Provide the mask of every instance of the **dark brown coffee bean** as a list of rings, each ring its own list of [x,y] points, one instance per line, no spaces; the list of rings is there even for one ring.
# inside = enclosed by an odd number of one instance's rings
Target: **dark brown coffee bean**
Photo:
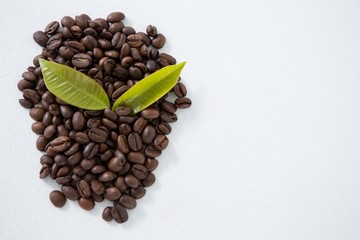
[[[23,107],[27,109],[31,109],[34,105],[31,101],[24,99],[19,99],[19,104]]]
[[[99,149],[99,145],[94,142],[89,142],[91,143],[88,143],[85,147],[83,151],[83,154],[84,158],[89,159],[93,158],[98,153]]]
[[[177,106],[174,104],[170,102],[165,100],[165,102],[164,100],[161,104],[162,109],[170,113],[175,113],[177,109]]]
[[[122,21],[125,17],[124,13],[120,12],[114,12],[110,13],[107,17],[107,21],[110,23],[113,23]]]
[[[66,166],[67,164],[67,160],[68,160],[67,156],[66,156],[62,154],[57,154],[54,158],[54,162],[59,166]],[[66,173],[65,175],[67,175]]]
[[[102,217],[105,221],[109,222],[113,220],[113,218],[111,214],[112,207],[108,207],[104,208],[104,209],[102,213]]]
[[[36,142],[36,146],[39,151],[44,151],[47,144],[48,144],[48,140],[43,136],[42,135],[38,137]]]
[[[158,110],[154,108],[146,108],[145,110],[141,111],[142,118],[143,116],[145,119],[149,119],[149,120],[157,118],[161,115],[160,114],[159,110]]]
[[[86,29],[84,28],[88,27],[88,21],[92,19],[87,15],[85,14],[81,14],[75,17],[75,24],[81,28],[82,29]]]
[[[81,160],[83,157],[81,152],[79,151],[80,152],[75,153],[70,156],[69,155],[68,161],[69,165],[74,166],[78,164]]]
[[[98,179],[101,182],[109,182],[113,180],[117,177],[116,174],[111,171],[106,171],[101,174],[100,175]]]
[[[50,173],[50,177],[53,179],[55,179],[58,171],[59,171],[60,167],[56,164],[53,164],[51,167]]]
[[[109,161],[113,156],[113,150],[106,150],[101,156],[101,160],[105,162]]]
[[[79,206],[85,210],[87,210],[88,211],[93,209],[95,205],[95,203],[93,199],[92,198],[88,198],[80,197],[79,201],[78,199]]]
[[[127,221],[128,219],[128,214],[125,208],[119,204],[118,204],[112,208],[111,211],[111,215],[114,220],[118,223],[122,223]]]
[[[90,140],[89,139],[86,133],[82,132],[77,132],[75,135],[75,141],[79,143],[84,145],[89,143]]]
[[[143,197],[145,195],[146,191],[142,185],[140,185],[136,188],[131,188],[130,193],[130,195],[134,197],[135,199],[139,199]]]
[[[68,174],[67,176],[56,177],[55,182],[56,180],[56,183],[60,185],[69,184],[71,180],[71,178]]]
[[[40,162],[43,166],[44,164],[48,165],[52,165],[54,163],[54,159],[51,157],[47,155],[42,155],[40,159]]]
[[[130,52],[130,48],[129,44],[125,42],[122,47],[120,53],[120,60],[121,60],[127,56],[128,56]]]
[[[148,172],[147,168],[142,165],[138,164],[134,164],[131,169],[132,174],[137,178],[140,179],[145,179],[147,177],[148,173]]]
[[[108,29],[109,32],[113,35],[117,33],[117,32],[121,32],[124,27],[124,23],[120,22],[116,22],[116,23],[111,24]],[[109,37],[111,39],[112,37],[113,36]]]
[[[52,204],[56,207],[60,208],[64,206],[66,202],[66,198],[65,197],[60,191],[56,190],[50,193],[49,198]]]
[[[57,33],[59,34],[56,34],[49,38],[49,40],[47,42],[46,47],[47,49],[52,51],[53,50],[58,49],[62,44],[62,40],[63,36],[62,33]]]
[[[68,43],[68,47],[73,51],[76,53],[80,53],[85,52],[86,49],[84,45],[83,44],[76,41],[69,41]]]
[[[38,104],[40,102],[41,98],[40,94],[36,91],[32,89],[24,89],[23,92],[23,97],[27,100],[34,104]]]
[[[104,172],[106,171],[106,167],[102,165],[98,164],[99,165],[96,165],[91,168],[91,172],[95,174],[99,174]]]
[[[143,142],[148,144],[152,143],[152,142],[154,139],[156,135],[156,131],[154,127],[151,125],[147,125],[144,129],[142,133],[142,138]]]
[[[63,60],[68,60],[72,59],[72,58],[75,54],[73,50],[72,51],[69,47],[63,46],[61,46],[59,50],[60,57],[61,56],[65,59]]]
[[[35,82],[30,81],[23,79],[19,81],[17,85],[18,89],[21,91],[23,91],[25,89],[34,89],[35,87]]]
[[[155,180],[155,175],[153,173],[149,173],[147,177],[145,179],[141,181],[144,187],[149,187],[154,184],[154,183],[156,179]]]
[[[48,177],[50,173],[50,169],[48,165],[44,164],[43,164],[40,170],[39,175],[40,179],[43,179],[47,177],[47,175]]]
[[[115,111],[118,116],[128,116],[131,112],[131,108],[126,106],[121,106],[117,107]]]
[[[102,195],[101,194],[105,193],[105,187],[102,183],[95,179],[94,178],[91,182],[91,188],[94,193],[98,194]]]
[[[183,109],[188,108],[190,107],[192,103],[190,99],[185,97],[181,98],[177,98],[175,101],[176,106],[179,108]]]
[[[118,138],[117,142],[119,150],[123,153],[125,154],[129,152],[129,148],[127,140],[127,137],[124,135],[119,135]]]
[[[74,154],[79,151],[80,146],[79,143],[75,143],[73,144],[72,144],[70,148],[66,151],[63,153],[67,156],[70,156]]]
[[[162,48],[165,44],[166,40],[165,36],[159,33],[160,34],[158,34],[152,39],[152,43],[151,43],[154,48],[158,49]]]
[[[80,163],[80,165],[83,169],[88,171],[89,170],[96,165],[96,160],[94,159],[83,159]]]
[[[46,111],[45,109],[39,107],[36,107],[32,108],[29,112],[30,117],[34,120],[36,121],[40,121],[42,120],[44,115]]]
[[[110,201],[114,201],[119,199],[121,195],[120,190],[115,187],[109,187],[111,188],[107,188],[105,194],[104,193],[104,198]]]
[[[115,121],[116,121],[118,117],[116,113],[109,109],[105,109],[104,112],[104,116],[110,120]]]
[[[138,118],[135,122],[133,127],[135,132],[139,133],[140,134],[142,133],[144,129],[147,125],[148,124],[147,119],[146,121],[143,117],[139,117],[141,118]]]
[[[131,174],[127,174],[124,179],[125,182],[127,186],[132,187],[130,188],[135,188],[139,186],[140,182],[139,181],[135,176]]]
[[[61,20],[61,25],[64,27],[70,27],[74,25],[75,23],[75,21],[72,17],[68,16],[64,16]]]
[[[158,133],[161,133],[166,135],[170,133],[172,129],[171,130],[171,126],[168,123],[163,121],[163,122],[160,123],[156,125],[156,129]]]
[[[127,195],[124,195],[119,199],[119,203],[125,207],[125,208],[130,209],[134,209],[136,206],[136,200],[132,197]]]
[[[31,127],[32,131],[35,133],[39,135],[44,133],[44,131],[46,127],[43,123],[44,122],[38,121],[36,122],[34,122]]]
[[[108,127],[108,128],[113,130],[118,128],[117,124],[110,120],[106,118],[102,118],[102,122],[104,126]]]
[[[127,139],[129,148],[133,150],[134,151],[139,151],[142,147],[142,140],[139,134],[132,132],[134,133],[130,133]]]
[[[156,27],[152,25],[148,25],[146,29],[147,34],[151,37],[155,37],[157,34],[157,29]]]
[[[131,48],[132,47],[137,48],[142,46],[144,42],[143,41],[142,36],[139,34],[132,34],[127,36],[127,42]]]
[[[80,196],[84,197],[85,198],[89,197],[91,193],[89,185],[86,181],[82,180],[80,181],[76,184],[76,186],[77,190]]]
[[[101,119],[97,117],[92,117],[94,118],[89,118],[87,122],[87,127],[90,128],[98,128],[101,124]]]
[[[130,66],[129,71],[130,78],[134,80],[139,80],[143,78],[143,75],[140,69],[136,67]]]
[[[145,166],[149,172],[150,172],[154,171],[157,167],[158,165],[158,161],[154,158],[147,158],[145,162]]]
[[[124,43],[126,42],[126,38],[125,34],[120,33],[122,32],[117,32],[113,37],[111,41],[112,46],[116,49],[121,49]]]
[[[61,187],[61,191],[65,197],[69,199],[74,201],[79,199],[79,197],[80,197],[78,193],[73,187],[64,185]]]
[[[126,159],[124,155],[122,154],[120,155],[118,156],[120,157],[114,157],[109,161],[108,165],[108,169],[114,172],[119,172],[123,167],[126,162]]]
[[[38,79],[34,72],[27,71],[23,73],[22,76],[25,80],[32,82],[38,81],[36,80]]]
[[[69,138],[70,137],[63,136],[61,136],[51,141],[48,148],[49,148],[53,151],[57,152],[61,152],[66,150],[71,146],[71,142]]]
[[[93,141],[99,143],[105,142],[106,141],[108,136],[107,132],[102,129],[98,128],[91,128],[88,133],[88,137]]]
[[[128,188],[129,187],[125,184],[124,177],[120,176],[121,177],[118,177],[114,180],[113,185],[114,183],[114,187],[118,188],[120,191],[121,192],[125,192]]]
[[[80,54],[75,54],[72,59],[72,63],[75,67],[82,68],[86,68],[90,66],[92,62],[91,56],[87,55],[88,54],[78,53]]]
[[[161,151],[162,151],[167,147],[169,142],[168,138],[164,135],[159,135],[155,138],[154,143],[154,147]]]
[[[156,148],[152,145],[150,145],[146,147],[145,151],[145,155],[150,158],[154,158],[159,156],[161,155],[161,151]]]
[[[119,133],[120,135],[124,135],[126,136],[132,132],[132,130],[129,124],[123,123],[121,125],[120,123],[119,129]]]
[[[94,56],[96,59],[100,59],[104,56],[103,51],[99,48],[94,48],[93,51]]]
[[[187,90],[184,84],[180,82],[176,84],[173,89],[176,96],[180,98],[182,98],[186,96],[187,94]]]
[[[133,162],[131,163],[135,163],[144,164],[145,160],[145,155],[141,152],[130,152],[127,156],[128,161]]]
[[[38,31],[34,33],[33,36],[34,41],[39,45],[43,47],[45,47],[47,42],[49,38],[45,33],[41,31]]]
[[[63,177],[69,174],[70,172],[70,167],[66,165],[66,166],[61,167],[57,173],[56,175],[57,179],[59,177]]]
[[[171,123],[175,122],[179,119],[177,119],[177,115],[174,113],[162,112],[160,115],[161,119],[166,122]]]
[[[123,81],[127,80],[129,76],[128,71],[128,70],[122,67],[118,66],[116,67],[115,67],[113,71],[112,76],[122,81]]]
[[[93,49],[98,47],[98,43],[95,37],[91,36],[92,35],[89,35],[85,36],[85,37],[81,39],[81,43],[89,50],[93,50]]]
[[[129,26],[127,26],[123,28],[122,31],[126,36],[128,36],[132,34],[135,34],[136,30],[135,32],[135,29]]]

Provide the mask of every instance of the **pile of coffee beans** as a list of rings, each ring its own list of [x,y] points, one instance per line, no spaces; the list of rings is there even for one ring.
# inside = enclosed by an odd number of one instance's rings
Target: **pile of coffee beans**
[[[102,215],[105,221],[127,222],[128,216],[127,210],[136,208],[136,200],[143,197],[147,188],[155,182],[154,170],[159,166],[157,158],[168,145],[168,135],[172,129],[170,124],[177,121],[176,110],[190,107],[192,101],[186,97],[187,91],[183,83],[179,82],[171,91],[149,107],[134,115],[130,115],[131,109],[125,106],[118,107],[114,113],[109,109],[98,111],[85,110],[70,105],[55,96],[46,89],[39,64],[39,58],[67,65],[93,78],[106,92],[112,104],[125,92],[144,77],[166,66],[176,64],[175,58],[168,54],[159,52],[166,42],[165,36],[158,32],[156,26],[148,25],[145,32],[137,32],[122,22],[125,17],[122,12],[112,12],[106,19],[98,18],[93,20],[86,14],[79,15],[74,18],[67,16],[63,17],[60,23],[56,21],[50,22],[43,31],[34,32],[33,38],[42,48],[42,53],[33,59],[33,65],[27,68],[17,86],[22,93],[23,98],[19,100],[20,105],[28,109],[31,118],[35,121],[31,127],[33,132],[39,135],[36,142],[36,148],[44,153],[40,159],[41,166],[40,179],[51,177],[62,187],[50,193],[49,199],[55,207],[63,207],[68,199],[79,203],[80,207],[86,210],[94,209],[95,202],[110,201],[111,205],[105,208]]]

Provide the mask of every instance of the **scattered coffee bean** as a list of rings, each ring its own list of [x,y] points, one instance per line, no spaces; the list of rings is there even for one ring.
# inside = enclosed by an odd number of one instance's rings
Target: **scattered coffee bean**
[[[65,197],[60,191],[56,190],[54,191],[52,191],[49,196],[51,203],[56,207],[60,208],[64,206],[66,202],[66,198]]]

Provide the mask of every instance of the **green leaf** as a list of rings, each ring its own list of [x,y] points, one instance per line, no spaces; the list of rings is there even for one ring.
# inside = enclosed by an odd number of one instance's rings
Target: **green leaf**
[[[173,88],[176,84],[179,78],[181,70],[182,70],[186,62],[181,63],[176,65],[167,66],[146,77],[138,82],[123,94],[119,98],[114,104],[112,108],[113,112],[119,105],[124,105],[130,107],[132,110],[132,114],[135,114],[140,111],[144,109],[156,101],[163,96]]]
[[[109,99],[105,91],[95,80],[80,72],[70,67],[41,59],[39,59],[41,69],[45,84],[49,91],[67,103],[80,108],[90,110],[102,110],[110,107]]]

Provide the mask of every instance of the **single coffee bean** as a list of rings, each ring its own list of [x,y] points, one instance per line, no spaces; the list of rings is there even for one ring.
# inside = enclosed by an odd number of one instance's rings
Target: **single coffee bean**
[[[129,148],[127,140],[127,137],[124,135],[119,135],[118,137],[117,144],[118,142],[118,147],[121,152],[125,154],[129,152]]]
[[[89,142],[91,143],[88,143],[85,147],[83,151],[83,154],[84,158],[89,159],[93,158],[98,153],[99,149],[99,145],[94,142]]]
[[[141,152],[132,152],[128,153],[127,157],[128,161],[132,162],[133,163],[144,164],[145,160],[145,155]]]
[[[109,51],[105,51],[104,54],[105,56],[111,58],[115,59],[119,58],[119,52],[115,50],[107,50]]]
[[[65,197],[60,191],[56,190],[50,193],[49,198],[52,204],[56,207],[60,208],[64,206],[66,202],[66,198]]]
[[[54,159],[51,157],[47,155],[42,155],[40,159],[40,162],[43,166],[45,164],[51,166],[53,163],[54,165]]]
[[[161,151],[162,151],[167,147],[169,142],[168,138],[164,135],[159,135],[155,138],[154,143],[154,147]]]
[[[129,44],[125,42],[122,46],[121,49],[120,54],[120,58],[119,56],[120,60],[121,60],[127,56],[128,56],[130,52],[130,48]]]
[[[46,44],[46,48],[51,51],[59,48],[62,44],[62,37],[63,37],[62,33],[57,33],[59,34],[56,34],[49,38],[49,39]]]
[[[69,137],[63,136],[59,136],[61,137],[58,137],[52,141],[51,140],[50,144],[48,148],[49,148],[53,151],[57,152],[61,152],[67,150],[71,145],[71,143]]]
[[[116,67],[115,67],[112,73],[112,76],[119,79],[120,81],[124,81],[128,79],[129,76],[128,71],[128,70],[123,67],[119,66],[118,66]]]
[[[110,38],[108,39],[111,39],[114,34],[116,34],[118,32],[122,31],[122,30],[124,27],[125,26],[124,23],[120,22],[116,22],[116,23],[111,24],[108,29],[108,31],[113,35],[108,37]]]
[[[147,34],[151,37],[155,37],[157,34],[157,29],[156,27],[152,25],[148,25],[146,29]]]
[[[156,131],[154,127],[151,125],[147,125],[144,129],[142,133],[142,138],[143,142],[148,144],[152,143],[152,142],[154,139],[156,135]]]
[[[180,98],[182,98],[186,96],[187,94],[187,90],[184,84],[180,82],[176,84],[173,89],[176,96]]]
[[[191,101],[189,98],[185,97],[181,98],[177,98],[175,101],[176,106],[179,108],[183,109],[188,108],[190,107],[192,102]]]
[[[126,41],[126,35],[121,33],[122,32],[117,32],[113,37],[111,41],[112,46],[116,49],[121,49],[123,45]]]
[[[154,184],[152,183],[154,183],[156,179],[155,180],[155,176],[154,174],[150,172],[147,177],[143,180],[142,179],[142,184],[144,187],[148,187],[152,185]]]
[[[95,37],[91,36],[92,35],[89,35],[85,36],[82,40],[81,38],[81,43],[89,50],[93,50],[93,49],[98,47],[98,43]]]
[[[110,120],[115,121],[119,118],[118,117],[116,113],[109,109],[105,109],[104,112],[104,116]]]
[[[130,193],[130,195],[134,197],[135,199],[139,199],[143,197],[144,196],[146,192],[145,188],[141,185],[140,185],[136,188],[131,188]]]
[[[158,133],[164,134],[166,135],[170,133],[171,131],[172,130],[170,125],[166,122],[162,121],[162,122],[156,125],[156,129]]]
[[[144,165],[147,169],[150,172],[154,171],[157,167],[158,165],[158,161],[154,158],[147,158],[145,162],[145,165]]]
[[[31,101],[24,99],[19,99],[19,104],[23,107],[27,109],[31,109],[34,105]]]
[[[92,198],[88,198],[80,197],[79,201],[78,199],[79,206],[85,210],[87,210],[88,211],[93,209],[95,205],[95,203],[93,199]]]
[[[117,107],[115,111],[118,116],[128,116],[131,112],[131,108],[127,106],[121,106]]]
[[[99,174],[104,172],[106,171],[106,167],[102,165],[98,164],[99,165],[96,165],[91,168],[91,172],[95,174]]]
[[[119,200],[119,203],[123,206],[128,209],[134,209],[136,206],[136,200],[132,197],[127,195],[123,195]]]
[[[127,43],[128,43],[130,47],[132,47],[136,48],[141,47],[142,44],[144,43],[140,34],[132,34],[127,36]]]
[[[148,173],[147,168],[142,165],[138,164],[134,164],[131,169],[132,174],[137,178],[140,179],[145,179],[147,177]]]
[[[70,172],[70,167],[66,165],[66,166],[61,167],[57,173],[56,175],[57,179],[59,177],[63,177],[69,174]],[[59,164],[58,166],[60,167]]]
[[[99,195],[95,193],[92,192],[91,194],[91,198],[96,202],[100,202],[104,201],[104,199],[103,195]]]
[[[174,113],[163,112],[160,114],[160,118],[164,121],[170,123],[176,122],[178,119],[177,120],[177,115]]]
[[[147,119],[151,120],[159,117],[160,115],[160,114],[159,110],[158,110],[154,108],[146,108],[145,110],[141,111],[141,115],[146,119]]]
[[[125,155],[119,155],[123,157],[119,158],[120,157],[114,157],[109,161],[108,165],[108,169],[114,172],[119,172],[123,167],[126,162],[126,160],[124,156]]]
[[[68,60],[72,59],[72,58],[75,54],[73,50],[68,47],[64,46],[61,46],[59,50],[59,52],[60,56],[64,58],[64,60]]]
[[[136,132],[140,134],[142,133],[144,129],[147,125],[148,124],[147,119],[146,121],[143,117],[139,117],[141,118],[138,118],[135,122],[133,126],[134,132]]]
[[[98,128],[101,124],[101,119],[97,117],[92,117],[94,118],[89,118],[87,122],[87,127],[90,128]]]
[[[80,145],[79,143],[75,143],[73,144],[72,144],[70,148],[66,151],[63,153],[67,156],[70,156],[74,154],[79,151]]]
[[[117,124],[110,120],[106,118],[102,118],[102,121],[103,125],[104,125],[110,129],[115,130],[113,129],[117,129],[118,125],[117,127]]]
[[[40,102],[41,98],[40,94],[36,91],[32,89],[24,89],[23,92],[23,97],[27,100],[34,104],[38,104]]]
[[[130,66],[129,71],[130,78],[134,80],[139,80],[143,78],[143,75],[140,69],[136,67]]]
[[[170,113],[175,113],[177,109],[177,106],[174,104],[170,102],[165,100],[165,102],[164,100],[161,104],[162,109]]]
[[[118,204],[112,208],[111,211],[111,215],[116,222],[118,223],[122,223],[127,221],[128,219],[128,214],[125,208],[119,204]]]
[[[127,173],[130,169],[130,167],[131,167],[129,163],[127,163],[129,162],[125,163],[121,171],[117,173],[119,174],[117,175],[123,175]]]
[[[129,26],[127,26],[123,28],[122,31],[126,36],[128,36],[132,34],[135,34],[136,30],[135,32],[135,29]]]
[[[83,44],[76,41],[69,41],[68,43],[68,47],[75,53],[80,53],[85,52],[86,49],[84,45]]]
[[[44,136],[40,135],[37,139],[36,144],[37,149],[40,151],[45,151],[45,148],[48,143],[48,141]]]
[[[156,148],[152,145],[150,145],[146,147],[145,151],[145,155],[150,158],[154,158],[159,156],[161,155],[161,151]]]
[[[67,176],[56,177],[56,178],[55,180],[57,184],[62,185],[69,184],[71,180],[71,178],[68,174]]]
[[[101,194],[105,193],[105,187],[102,183],[95,179],[94,178],[91,182],[91,189],[94,193],[98,194],[102,195]]]
[[[104,195],[105,199],[109,200],[110,201],[114,201],[119,199],[121,195],[120,190],[115,187],[109,187],[111,188],[107,188],[106,191]]]
[[[64,16],[61,20],[61,25],[64,27],[70,27],[74,25],[75,23],[75,21],[72,17],[68,16]]]
[[[167,63],[168,61],[168,65],[172,65],[176,64],[176,59],[172,56],[170,54],[164,53],[160,53],[159,56],[159,58],[164,59]]]
[[[34,89],[35,87],[35,82],[28,81],[28,80],[23,79],[19,81],[17,85],[18,89],[21,91],[23,91],[25,89]]]
[[[68,157],[62,154],[57,154],[54,158],[54,162],[59,166],[66,166],[67,164]]]
[[[135,62],[140,62],[138,63],[139,65],[141,61],[142,63],[142,57],[140,51],[136,48],[130,48],[130,54],[132,58],[133,58]],[[134,66],[136,66],[135,63]]]
[[[99,176],[98,180],[101,182],[108,182],[113,180],[117,177],[116,174],[111,171],[106,171],[99,175]]]
[[[132,187],[130,188],[135,188],[139,186],[140,182],[139,183],[139,179],[138,179],[133,175],[131,174],[127,174],[124,179],[125,182],[127,186]]]
[[[89,138],[86,133],[82,132],[77,132],[75,135],[75,141],[79,143],[84,145],[89,143],[90,139],[89,141]]]
[[[83,159],[80,164],[80,165],[83,169],[88,171],[89,170],[96,165],[96,160],[94,159]]]
[[[139,151],[142,147],[142,140],[139,134],[132,132],[134,133],[130,133],[127,140],[128,140],[128,144],[129,148],[133,150],[134,151]]]
[[[76,186],[77,190],[80,196],[84,197],[85,198],[89,197],[91,193],[89,185],[86,181],[82,180],[80,181],[76,184]]]
[[[50,173],[50,169],[48,165],[44,164],[43,164],[40,170],[39,175],[40,179],[43,179],[47,177],[47,175],[48,177]]]
[[[105,162],[109,161],[113,156],[113,150],[106,150],[101,156],[101,160]]]
[[[45,47],[47,42],[49,38],[45,33],[41,31],[38,31],[33,34],[33,38],[36,43],[42,47]]]
[[[91,56],[87,55],[88,54],[78,53],[80,54],[75,54],[72,59],[72,64],[76,67],[81,68],[85,68],[89,67],[92,63],[92,61]]]
[[[108,136],[107,132],[102,129],[98,128],[91,128],[88,133],[89,138],[93,141],[99,143],[101,143],[106,141]]]
[[[44,122],[38,121],[36,122],[34,122],[31,127],[32,131],[37,134],[39,135],[44,133],[45,128],[46,128],[45,124],[42,123]]]
[[[113,218],[111,214],[112,207],[108,207],[104,208],[102,215],[102,217],[105,221],[109,222],[113,220]]]
[[[165,44],[166,40],[165,36],[160,33],[158,34],[153,38],[151,43],[154,48],[158,49],[162,48]]]
[[[113,184],[115,184],[113,185],[121,191],[119,192],[125,192],[128,188],[129,187],[125,184],[124,177],[120,176],[115,179]]]
[[[107,17],[107,21],[110,23],[113,23],[122,21],[125,17],[124,13],[120,12],[114,12],[110,13]]]
[[[82,29],[86,29],[84,28],[88,27],[88,21],[92,19],[87,15],[85,14],[81,14],[75,17],[75,24],[81,28]]]
[[[79,199],[79,197],[80,197],[78,193],[73,187],[65,185],[64,184],[61,188],[61,191],[65,197],[69,199],[74,201]]]

